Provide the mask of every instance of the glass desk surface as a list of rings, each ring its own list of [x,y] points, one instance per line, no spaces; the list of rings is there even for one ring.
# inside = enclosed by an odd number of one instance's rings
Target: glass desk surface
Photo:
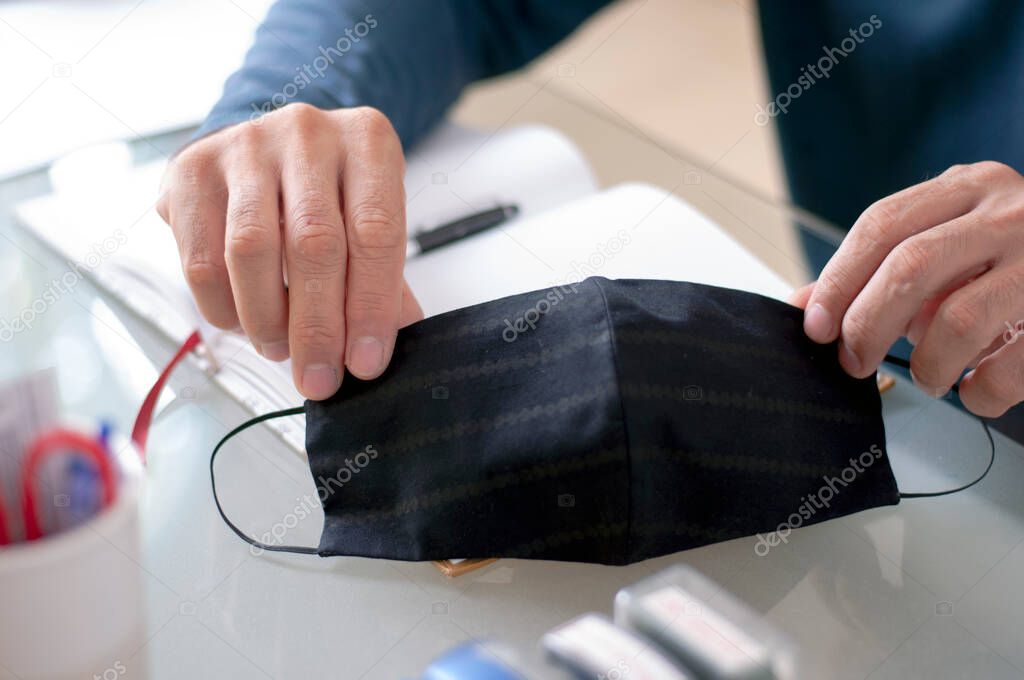
[[[756,538],[744,538],[623,567],[503,560],[457,579],[446,578],[429,564],[271,554],[255,555],[218,518],[210,494],[208,464],[211,447],[245,413],[196,374],[180,378],[196,386],[186,398],[170,399],[154,425],[149,453],[148,490],[143,506],[144,558],[140,568],[148,594],[149,639],[144,649],[154,678],[205,677],[411,677],[444,650],[467,639],[495,638],[532,648],[545,631],[587,610],[609,613],[616,590],[673,563],[691,564],[761,612],[798,643],[806,678],[1024,678],[1024,587],[1024,449],[998,435],[995,468],[983,483],[957,496],[911,501],[798,530],[762,558],[755,553]],[[156,372],[154,357],[147,358],[102,296],[85,279],[35,316],[30,328],[0,343],[0,379],[55,365],[65,413],[110,419],[125,433]],[[794,245],[807,237],[826,249],[838,243],[840,231],[792,207],[766,200],[629,130],[621,130],[620,147],[636,154],[634,166],[652,168],[652,180],[702,210],[745,245],[767,240],[757,252],[779,251],[763,259],[795,286],[811,278]],[[889,446],[895,475],[905,489],[943,488],[973,477],[985,464],[984,438],[976,421],[945,403],[932,401],[901,380],[883,399]],[[305,463],[267,433],[256,430],[218,463],[222,500],[242,526],[255,534],[282,520],[313,487]],[[8,320],[30,306],[65,269],[61,262],[13,224],[11,210],[17,202],[48,191],[47,174],[38,170],[0,183],[0,318]],[[138,163],[172,153],[188,135],[174,133],[132,142]],[[289,532],[291,543],[317,543],[321,518],[311,517]]]

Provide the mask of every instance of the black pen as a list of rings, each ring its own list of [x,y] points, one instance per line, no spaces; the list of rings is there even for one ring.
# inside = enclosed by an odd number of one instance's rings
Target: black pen
[[[490,209],[461,218],[415,235],[410,240],[407,247],[407,257],[430,251],[491,228],[495,227],[516,216],[519,212],[519,206],[510,204]]]

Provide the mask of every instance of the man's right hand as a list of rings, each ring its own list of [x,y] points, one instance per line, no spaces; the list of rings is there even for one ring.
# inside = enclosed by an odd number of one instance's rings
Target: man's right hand
[[[290,104],[255,121],[235,125],[194,142],[173,159],[166,172],[158,212],[175,233],[185,276],[202,314],[211,324],[224,329],[242,328],[262,356],[278,362],[291,356],[296,387],[308,399],[323,400],[338,390],[345,365],[354,376],[368,380],[381,374],[390,360],[398,328],[423,316],[403,277],[406,240],[403,155],[400,141],[385,115],[369,107],[326,111],[302,104]]]

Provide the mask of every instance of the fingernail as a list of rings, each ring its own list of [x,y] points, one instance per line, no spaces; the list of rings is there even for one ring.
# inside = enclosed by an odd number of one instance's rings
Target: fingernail
[[[281,341],[279,342],[269,343],[262,346],[262,354],[268,359],[274,361],[283,361],[288,358],[290,354],[288,341]]]
[[[308,398],[315,400],[323,400],[333,395],[340,385],[338,370],[328,364],[310,364],[304,368],[302,383],[303,391]]]
[[[374,377],[380,373],[383,369],[385,347],[381,341],[373,337],[362,337],[357,339],[352,343],[348,360],[349,370],[358,377],[365,378]]]
[[[833,328],[832,316],[822,305],[815,303],[806,311],[804,319],[804,328],[805,332],[810,339],[816,342],[822,343],[829,342],[832,336]]]
[[[852,375],[859,374],[861,370],[862,366],[860,359],[845,343],[840,343],[840,349],[842,361],[841,362],[848,373]]]

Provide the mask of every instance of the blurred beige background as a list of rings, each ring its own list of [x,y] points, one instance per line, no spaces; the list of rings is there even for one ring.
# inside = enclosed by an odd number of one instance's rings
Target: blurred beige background
[[[783,202],[786,198],[774,128],[755,125],[756,106],[769,100],[754,0],[619,0],[597,14],[558,47],[518,73],[474,87],[454,110],[456,120],[489,128],[532,122],[547,124],[568,134],[587,156],[602,186],[640,180],[671,190],[709,216],[795,286],[807,280],[804,261]],[[270,0],[239,0],[211,3],[201,0],[156,0],[69,4],[61,0],[0,2],[0,56],[16,65],[0,98],[4,119],[0,129],[0,174],[39,164],[79,146],[148,131],[178,127],[203,117],[253,37],[251,33]],[[188,30],[196,50],[176,51],[173,38]],[[60,22],[39,8],[60,6]],[[146,53],[147,59],[125,61],[124,54]]]
[[[756,105],[770,99],[754,0],[620,0],[592,18],[558,47],[519,73],[478,85],[458,104],[454,117],[461,122],[492,127],[527,122],[541,122],[557,127],[574,139],[589,159],[602,186],[638,179],[670,189],[677,186],[688,171],[701,178],[698,187],[687,182],[675,192],[718,221],[736,238],[796,285],[806,279],[801,252],[790,223],[779,215],[774,220],[747,199],[750,192],[778,202],[787,197],[774,127],[754,124]],[[715,181],[750,190],[731,194]]]

